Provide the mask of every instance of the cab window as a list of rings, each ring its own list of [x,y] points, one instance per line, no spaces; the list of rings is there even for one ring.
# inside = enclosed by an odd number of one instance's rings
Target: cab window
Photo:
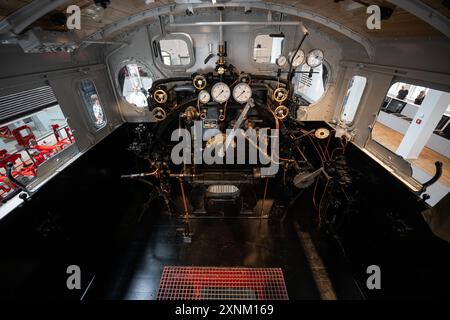
[[[191,64],[191,60],[188,43],[183,39],[176,38],[172,39],[163,39],[159,40],[159,45],[161,56],[162,61],[164,65],[169,66],[186,66]]]
[[[69,127],[66,119],[57,101],[47,107],[9,121],[0,123],[0,200],[2,200],[17,189],[17,185],[8,178],[7,171],[8,162],[12,164],[12,177],[23,185],[27,185],[36,178],[38,169],[45,163],[76,142]],[[35,99],[40,99],[37,95]]]
[[[140,108],[148,106],[147,97],[148,99],[148,91],[152,85],[152,78],[149,70],[143,66],[139,64],[135,63],[129,63],[121,68],[119,71],[118,78],[119,87],[122,97],[129,103]]]
[[[105,126],[106,120],[103,108],[101,101],[94,84],[91,80],[82,80],[79,84],[79,89],[81,93],[84,103],[85,108],[87,112],[92,124],[94,125],[97,130]]]
[[[275,64],[277,59],[279,58],[282,52],[284,38],[278,37],[272,37],[267,34],[263,34],[255,37],[254,43],[253,60],[257,63]]]

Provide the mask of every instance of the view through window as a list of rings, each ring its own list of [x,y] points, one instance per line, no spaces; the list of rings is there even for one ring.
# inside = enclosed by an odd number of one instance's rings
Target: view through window
[[[443,177],[438,181],[450,189],[450,94],[445,92],[401,82],[397,82],[390,87],[375,121],[371,138],[393,152],[401,156],[412,164],[413,169],[417,176],[424,176],[423,180],[434,175],[435,171],[435,161],[443,162]]]
[[[281,56],[284,38],[278,37],[272,37],[266,34],[256,36],[254,43],[254,53],[253,58],[255,62],[260,63],[266,63],[275,64],[277,59]]]
[[[167,39],[161,39],[159,42],[160,51],[163,64],[169,66],[183,66],[191,64],[191,58],[189,54],[189,49],[188,44],[185,40],[176,38],[171,38]]]
[[[7,123],[3,123],[0,127],[0,199],[2,199],[12,192],[17,188],[16,184],[7,177],[7,167],[8,163],[13,163],[12,174],[13,178],[25,185],[33,180],[39,167],[54,156],[74,142],[73,136],[59,105],[55,105],[34,113]]]
[[[305,73],[296,73],[294,80],[295,85],[294,90],[294,98],[296,98],[297,105],[302,106],[308,106],[319,100],[325,93],[326,91],[329,76],[329,72],[325,64],[321,64],[319,67],[313,68],[311,73],[311,68],[307,64],[303,64],[298,70]]]
[[[91,80],[84,80],[80,81],[79,87],[84,101],[85,107],[92,122],[95,126],[98,129],[102,127],[106,124],[106,120],[102,105],[98,94],[94,84]]]
[[[138,107],[145,107],[149,105],[147,99],[149,94],[148,91],[152,85],[152,79],[150,73],[147,69],[142,66],[135,63],[130,63],[120,69],[118,76],[119,85],[122,95],[128,103],[132,104]]]

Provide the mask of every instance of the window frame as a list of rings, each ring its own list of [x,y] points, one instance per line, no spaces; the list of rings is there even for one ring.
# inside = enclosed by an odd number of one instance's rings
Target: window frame
[[[309,105],[307,106],[299,106],[300,108],[311,109],[315,107],[320,103],[321,103],[327,94],[330,87],[333,82],[332,80],[333,74],[333,72],[331,66],[326,59],[323,62],[323,67],[324,65],[327,70],[328,74],[327,80],[324,91],[320,98]],[[294,83],[294,87],[295,86],[299,83]],[[294,93],[297,94],[295,91],[294,89]],[[296,77],[294,77],[293,82],[294,80]],[[303,65],[307,63],[305,61],[305,63]]]
[[[144,63],[140,60],[133,58],[129,59],[127,59],[122,61],[118,66],[119,67],[115,70],[115,74],[114,78],[116,87],[116,89],[121,100],[129,106],[133,107],[135,110],[139,111],[143,111],[147,108],[145,107],[140,107],[136,105],[129,103],[123,95],[123,88],[121,88],[119,77],[119,74],[122,69],[123,68],[130,64],[137,64],[137,65],[145,68],[151,76],[152,82],[152,86],[154,81],[156,81],[154,72],[151,69],[148,65]]]
[[[339,122],[343,124],[348,127],[352,127],[354,125],[362,103],[366,95],[368,86],[369,84],[369,78],[365,75],[360,73],[356,73],[352,75],[347,84],[346,88],[342,97],[341,106],[341,108],[339,114]],[[366,79],[366,80],[363,91],[360,98],[353,117],[351,121],[349,122],[343,120],[342,117],[345,109],[344,100],[346,96],[346,92],[348,91],[348,86],[350,82],[355,76],[361,77]]]
[[[95,83],[93,79],[87,78],[81,78],[76,81],[76,87],[84,107],[84,113],[86,114],[88,122],[88,126],[94,129],[94,132],[98,132],[101,130],[106,128],[108,121],[104,107],[104,105],[101,97],[100,96],[99,92]],[[97,126],[94,122],[87,108],[88,108],[85,101],[83,93],[81,89],[81,83],[86,80],[91,82],[92,83],[95,90],[97,96],[100,102],[101,107],[103,112],[104,122],[101,126]]]
[[[71,143],[60,150],[57,151],[36,166],[35,171],[35,175],[25,183],[26,189],[32,192],[36,191],[40,185],[42,185],[46,183],[50,177],[58,173],[71,159],[80,154],[78,147],[78,141],[73,136],[71,140],[67,135]],[[9,126],[19,121],[23,121],[27,126],[29,124],[23,120],[37,116],[48,109],[57,107],[62,115],[65,122],[65,126],[72,132],[73,128],[71,128],[68,121],[69,117],[65,114],[60,102],[56,100],[55,102],[36,109],[30,112],[24,114],[18,115],[13,119],[4,119],[1,123],[2,126]],[[36,160],[32,160],[27,147],[17,146],[16,150],[12,150],[11,154],[14,155],[20,153],[26,152],[26,157],[29,157],[24,161],[30,161],[36,164]],[[52,128],[48,129],[45,135],[37,137],[36,132],[29,127],[35,137],[36,143],[46,140],[54,134]],[[63,126],[58,130],[63,130]],[[18,190],[18,188],[14,188],[14,190]]]
[[[278,30],[276,29],[269,29],[265,28],[252,33],[250,39],[250,44],[249,46],[251,49],[249,53],[249,59],[252,65],[253,65],[260,68],[275,68],[275,69],[279,68],[277,64],[275,63],[259,62],[255,62],[254,57],[255,41],[258,36],[265,35],[270,36],[271,33],[278,32]],[[286,38],[285,36],[282,43],[280,56],[284,55],[285,49]]]
[[[165,69],[174,71],[175,70],[185,70],[190,68],[194,65],[196,61],[194,49],[194,45],[192,37],[187,33],[183,33],[171,33],[154,36],[151,41],[152,53],[154,60],[155,64],[159,67]],[[190,59],[190,63],[185,65],[165,65],[162,59],[161,49],[158,41],[165,40],[171,40],[173,39],[183,40],[187,45],[188,50]]]
[[[378,119],[379,114],[382,110],[383,101],[381,101],[379,107],[374,116],[373,121],[370,125],[370,132],[363,145],[363,150],[364,150],[383,164],[392,174],[409,188],[418,193],[422,187],[422,183],[413,176],[413,165],[395,152],[391,150],[373,138],[373,128]],[[424,82],[420,80],[412,78],[393,76],[384,96],[385,97],[389,94],[391,87],[398,83],[404,83],[412,86],[445,91],[446,87],[434,86],[430,83]]]

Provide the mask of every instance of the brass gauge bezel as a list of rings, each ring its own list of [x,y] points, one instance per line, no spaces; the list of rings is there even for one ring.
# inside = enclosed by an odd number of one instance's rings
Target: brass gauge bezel
[[[288,98],[289,92],[288,90],[282,87],[280,87],[273,91],[272,98],[275,101],[279,103],[281,103],[283,102]]]
[[[193,80],[193,84],[194,86],[197,90],[202,90],[206,87],[207,83],[205,76],[201,75],[196,75]],[[198,81],[201,80],[201,84],[198,84]]]
[[[165,91],[161,89],[157,89],[153,94],[153,98],[156,102],[160,104],[164,104],[168,100],[168,96],[166,92]]]
[[[323,50],[317,48],[310,51],[306,57],[306,62],[309,67],[314,68],[318,67],[323,64],[324,58],[324,54]],[[313,59],[317,60],[313,63],[309,60]],[[314,54],[314,53],[316,53],[315,57]]]
[[[277,119],[281,120],[285,119],[288,115],[289,114],[289,110],[286,106],[282,105],[279,105],[274,111],[275,117],[276,115]],[[281,116],[280,113],[280,112],[282,112]]]
[[[301,49],[299,49],[299,50],[295,56],[294,55],[295,51],[290,52],[289,55],[290,56],[289,60],[292,61],[292,65],[295,69],[296,68],[303,64],[306,60],[306,56],[305,52]]]
[[[324,139],[328,138],[330,134],[330,130],[326,128],[318,128],[314,133],[315,137],[318,139]]]
[[[205,104],[209,103],[211,100],[211,94],[206,90],[201,90],[198,95],[198,99],[200,103]],[[201,96],[207,94],[207,99],[202,99]]]

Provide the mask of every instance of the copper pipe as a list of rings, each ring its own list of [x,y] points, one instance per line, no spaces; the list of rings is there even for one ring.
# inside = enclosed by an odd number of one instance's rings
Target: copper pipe
[[[261,207],[260,218],[261,220],[264,212],[264,206],[267,192],[268,184],[268,178],[266,178],[266,180],[264,192],[262,204]]]
[[[189,214],[186,197],[185,193],[184,186],[182,178],[179,178],[179,180],[182,196],[183,201],[184,213],[186,221],[187,230],[186,235],[190,236],[189,219]]]

